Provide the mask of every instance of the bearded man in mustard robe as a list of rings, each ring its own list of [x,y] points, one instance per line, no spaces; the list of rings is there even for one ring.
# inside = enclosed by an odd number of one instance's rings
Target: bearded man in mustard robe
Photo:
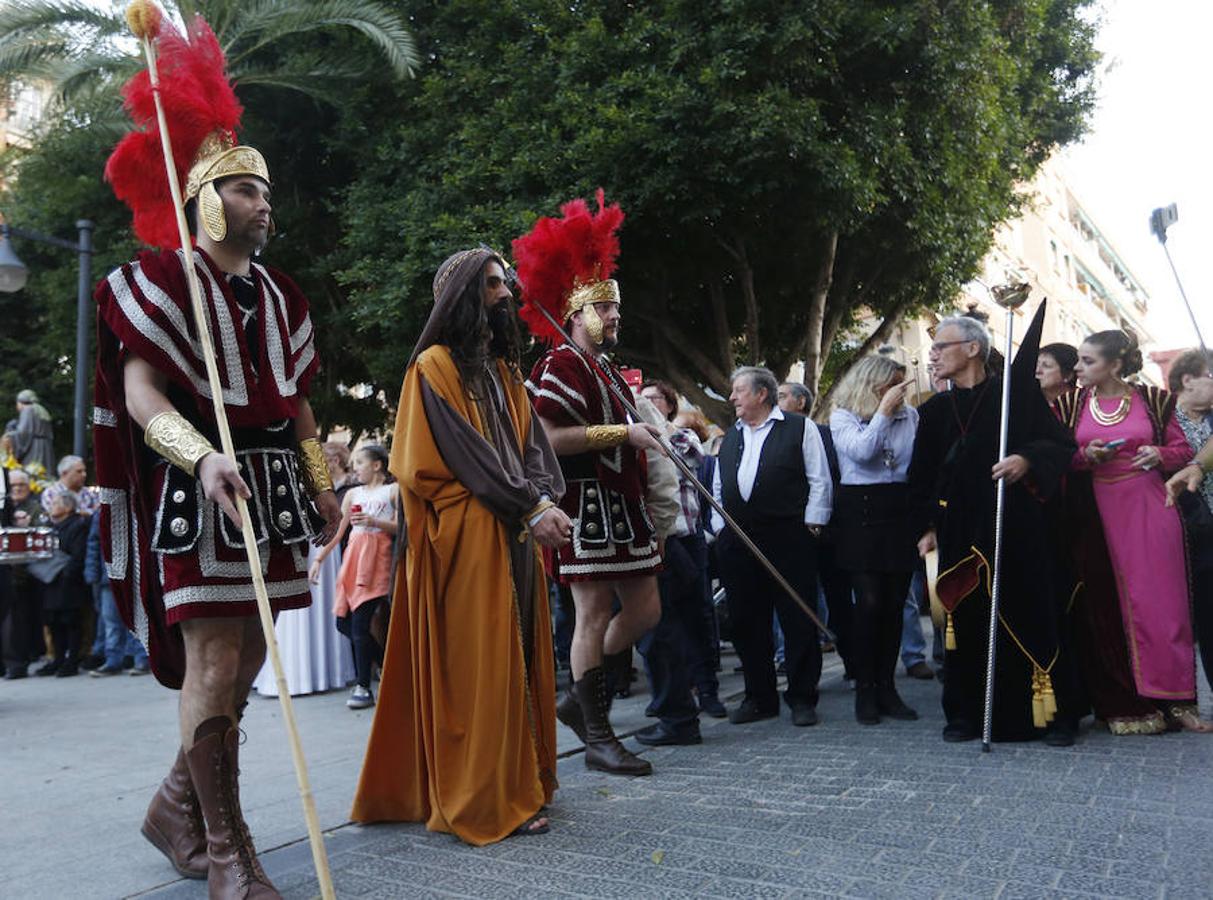
[[[408,539],[406,562],[396,584],[380,697],[352,815],[355,821],[424,821],[430,830],[450,832],[475,845],[549,830],[541,811],[552,797],[556,784],[555,683],[548,596],[539,546],[557,547],[568,541],[572,523],[556,504],[565,490],[557,459],[533,416],[517,360],[520,342],[503,260],[486,248],[456,252],[440,266],[434,282],[435,307],[410,359],[397,412],[390,467],[400,485]]]

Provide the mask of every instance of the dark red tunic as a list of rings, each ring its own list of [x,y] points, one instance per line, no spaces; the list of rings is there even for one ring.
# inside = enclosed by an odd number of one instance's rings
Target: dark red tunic
[[[97,476],[102,496],[101,531],[103,554],[114,594],[127,623],[145,641],[156,677],[168,686],[179,687],[184,669],[184,653],[175,623],[196,616],[252,616],[257,607],[240,532],[205,498],[198,482],[147,449],[140,426],[127,414],[122,369],[129,353],[139,356],[167,376],[169,398],[177,410],[219,446],[203,354],[194,325],[180,253],[145,252],[113,272],[97,285],[98,341],[94,435]],[[243,476],[255,493],[249,507],[270,598],[275,610],[305,606],[311,601],[306,572],[307,542],[316,513],[299,485],[293,418],[318,365],[307,300],[285,275],[254,263],[251,273],[258,292],[257,331],[260,339],[250,352],[239,307],[224,274],[203,251],[194,250],[194,262],[210,324],[226,411]]]
[[[572,540],[558,551],[558,574],[562,583],[597,580],[613,580],[657,573],[661,565],[653,524],[649,518],[644,499],[647,475],[643,454],[627,444],[600,451],[559,457],[567,489],[560,506],[573,521]],[[627,413],[577,350],[566,343],[548,352],[538,361],[527,384],[535,411],[543,418],[562,426],[578,426],[628,423]],[[630,389],[615,366],[604,357],[597,360],[602,371],[626,394]]]

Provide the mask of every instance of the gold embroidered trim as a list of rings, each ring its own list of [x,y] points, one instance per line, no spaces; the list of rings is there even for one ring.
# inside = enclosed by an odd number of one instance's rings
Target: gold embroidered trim
[[[1142,717],[1114,718],[1107,720],[1107,726],[1112,735],[1148,735],[1164,733],[1167,729],[1167,725],[1162,713],[1156,712]]]
[[[158,414],[149,421],[144,431],[144,438],[147,446],[174,465],[193,477],[198,462],[207,454],[215,451],[214,446],[186,419],[176,411],[167,411]]]

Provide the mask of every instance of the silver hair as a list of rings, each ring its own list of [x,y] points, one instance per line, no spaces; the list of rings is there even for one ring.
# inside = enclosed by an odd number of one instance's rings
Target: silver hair
[[[792,395],[803,402],[803,409],[806,415],[811,411],[814,400],[814,392],[802,383],[789,381],[784,383],[784,385]]]
[[[988,361],[991,345],[991,337],[988,329],[983,323],[976,319],[968,316],[959,315],[946,317],[939,322],[936,329],[936,333],[946,327],[953,327],[959,329],[962,335],[961,340],[978,342],[980,350],[980,357],[983,362]]]
[[[73,491],[65,490],[55,494],[51,502],[60,502],[66,504],[72,512],[78,511],[78,497]]]
[[[744,376],[748,379],[751,390],[756,392],[761,389],[766,389],[766,403],[769,408],[773,408],[777,404],[778,382],[773,373],[768,368],[753,366],[743,366],[734,371],[730,379],[731,383]]]
[[[66,455],[59,460],[57,467],[57,472],[61,477],[69,468],[77,463],[83,464],[84,460],[80,456],[74,455]]]
[[[31,479],[28,473],[21,469],[13,469],[8,474],[9,482],[10,486],[14,483],[14,479],[18,479],[27,485],[31,485]]]

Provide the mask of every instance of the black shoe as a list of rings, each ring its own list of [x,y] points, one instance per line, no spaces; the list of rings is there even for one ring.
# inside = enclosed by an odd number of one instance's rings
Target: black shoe
[[[1048,746],[1059,747],[1065,747],[1074,746],[1076,735],[1076,728],[1068,719],[1057,716],[1047,727],[1043,739]]]
[[[77,676],[79,672],[78,664],[74,661],[70,660],[62,664],[55,673],[55,677],[60,678]]]
[[[646,706],[644,712],[644,716],[651,718],[655,718],[659,716],[657,712],[651,703]]]
[[[958,720],[948,724],[943,730],[943,741],[951,743],[957,743],[971,741],[980,738],[980,732],[972,725],[966,721],[962,720]]]
[[[880,714],[896,720],[909,721],[914,721],[919,718],[917,712],[906,705],[899,695],[891,681],[878,686],[876,690],[876,700]]]
[[[866,725],[874,725],[880,723],[879,707],[877,703],[875,686],[871,684],[857,684],[855,698],[855,716],[858,723]]]
[[[7,669],[3,676],[5,680],[16,680],[28,677],[28,672],[25,666],[21,666]]]
[[[716,719],[726,718],[728,714],[725,707],[716,694],[706,694],[699,694],[698,703],[700,711],[704,714]]]
[[[55,675],[63,662],[59,660],[51,660],[35,670],[34,675],[40,677],[47,677]]]
[[[639,743],[649,746],[694,745],[703,743],[697,722],[683,729],[675,729],[664,722],[660,721],[637,732],[634,736]]]
[[[932,680],[935,676],[935,671],[924,661],[919,661],[906,668],[906,674],[911,677],[921,680]]]
[[[744,699],[740,705],[728,714],[729,721],[733,724],[745,724],[756,721],[778,717],[778,708],[767,711],[761,710],[757,704],[749,699]]]
[[[80,661],[78,668],[88,671],[95,670],[105,664],[105,659],[103,655],[97,654],[91,654]]]
[[[812,726],[818,724],[819,720],[815,707],[807,705],[799,705],[791,707],[791,716],[792,724],[799,727]]]
[[[89,671],[90,677],[101,678],[121,674],[122,670],[121,666],[111,666],[107,664],[99,668]]]

